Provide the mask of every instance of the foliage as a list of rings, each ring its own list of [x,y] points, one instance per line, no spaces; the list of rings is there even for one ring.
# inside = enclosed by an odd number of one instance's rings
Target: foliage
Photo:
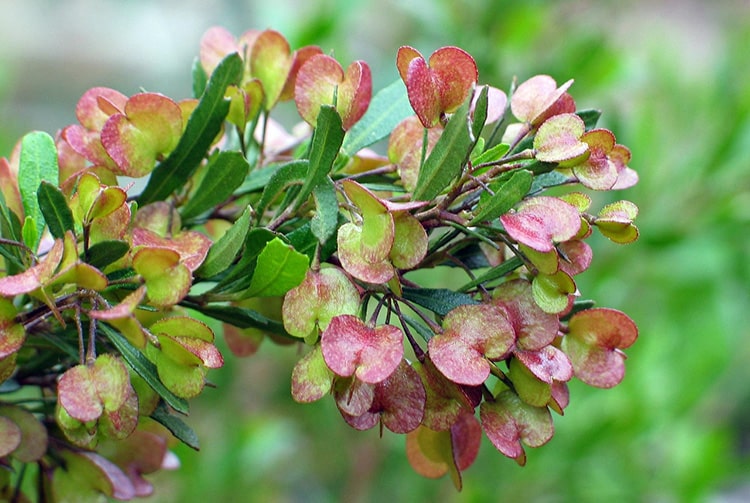
[[[551,76],[535,76],[505,92],[479,83],[477,65],[467,51],[443,46],[426,59],[415,49],[404,45],[395,58],[401,80],[373,96],[370,66],[359,60],[345,68],[313,45],[292,50],[283,35],[272,30],[246,32],[237,39],[220,27],[204,35],[194,73],[195,99],[178,100],[145,91],[129,97],[101,86],[85,92],[75,108],[78,121],[53,137],[38,131],[25,136],[10,159],[2,159],[1,251],[6,271],[0,282],[2,409],[0,457],[12,476],[0,479],[5,496],[19,490],[27,462],[38,465],[38,487],[54,501],[95,500],[102,494],[122,500],[149,495],[154,488],[141,475],[174,465],[167,449],[171,436],[196,449],[199,441],[181,417],[208,383],[208,372],[225,364],[210,325],[221,322],[228,347],[239,357],[255,353],[262,338],[306,348],[292,371],[292,398],[302,403],[331,396],[345,422],[359,431],[378,426],[407,436],[407,457],[416,471],[429,478],[449,474],[457,489],[462,489],[462,473],[477,457],[482,431],[498,451],[524,466],[527,447],[540,447],[554,436],[553,413],[562,415],[570,400],[568,382],[574,378],[601,389],[618,385],[624,377],[624,352],[638,337],[637,327],[625,313],[583,300],[576,281],[593,260],[587,239],[597,231],[620,245],[637,239],[637,206],[623,199],[591,212],[592,198],[582,191],[618,190],[633,186],[639,178],[628,166],[630,153],[608,129],[595,127],[600,113],[576,108],[569,81],[559,86]],[[425,288],[407,274],[440,266],[454,267],[465,276],[458,288]],[[292,99],[307,127],[288,133],[270,117],[278,104]],[[120,185],[118,177],[146,178],[142,193]],[[368,149],[381,140],[388,142],[387,157]]]

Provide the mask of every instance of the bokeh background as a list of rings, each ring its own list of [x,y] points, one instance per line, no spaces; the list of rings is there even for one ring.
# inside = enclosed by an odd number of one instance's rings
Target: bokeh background
[[[362,58],[372,65],[376,90],[396,79],[395,55],[399,45],[411,44],[426,54],[443,45],[459,45],[478,60],[481,81],[507,89],[511,80],[547,72],[559,81],[577,79],[571,91],[581,108],[603,108],[602,120],[633,153],[632,167],[640,172],[641,184],[618,195],[640,205],[641,240],[624,248],[599,239],[592,268],[578,282],[584,295],[631,314],[640,327],[640,340],[629,350],[625,382],[610,391],[571,385],[571,404],[564,417],[556,417],[556,436],[544,447],[528,451],[528,465],[521,469],[484,441],[477,461],[464,475],[464,490],[458,494],[447,479],[427,480],[415,475],[404,458],[404,436],[352,431],[340,418],[331,400],[309,405],[296,405],[289,396],[289,376],[297,351],[265,343],[258,355],[247,360],[228,359],[227,367],[210,375],[218,386],[194,401],[189,421],[202,440],[200,454],[178,446],[182,469],[153,477],[158,487],[150,502],[383,501],[475,502],[491,501],[558,502],[638,501],[643,502],[750,502],[750,260],[750,1],[656,0],[613,1],[393,0],[187,0],[158,2],[147,0],[0,0],[0,155],[6,155],[22,133],[35,128],[52,132],[74,121],[74,105],[85,89],[102,84],[131,95],[142,88],[180,98],[191,95],[190,69],[203,31],[219,23],[238,35],[248,28],[273,28],[285,33],[294,48],[313,42],[345,63]]]

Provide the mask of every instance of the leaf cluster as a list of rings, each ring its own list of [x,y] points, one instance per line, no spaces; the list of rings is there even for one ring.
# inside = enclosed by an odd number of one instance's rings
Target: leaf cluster
[[[1,161],[0,238],[0,464],[37,463],[39,485],[52,501],[94,501],[102,494],[123,500],[151,494],[152,486],[141,476],[168,465],[170,437],[198,450],[198,439],[185,421],[190,401],[209,385],[209,372],[225,364],[211,327],[217,325],[236,356],[256,354],[264,340],[306,348],[292,372],[292,398],[305,404],[330,395],[346,423],[359,431],[377,426],[407,436],[407,457],[417,472],[431,478],[448,473],[459,490],[462,472],[474,462],[483,432],[500,452],[524,465],[525,446],[538,447],[553,437],[552,411],[561,415],[569,402],[568,382],[575,377],[595,387],[614,387],[624,377],[624,352],[637,339],[637,328],[626,314],[582,300],[575,278],[589,267],[594,253],[585,240],[596,230],[621,245],[637,239],[637,206],[623,199],[590,213],[590,191],[618,190],[637,183],[637,174],[627,166],[631,153],[608,130],[596,127],[599,112],[577,110],[567,82],[560,87],[549,76],[535,76],[507,93],[481,83],[473,57],[457,47],[441,47],[426,60],[415,48],[401,47],[395,60],[401,79],[373,95],[370,68],[361,60],[344,67],[317,47],[290,48],[284,36],[272,30],[249,31],[236,38],[220,27],[204,35],[193,73],[195,97],[178,101],[157,93],[139,93],[129,97],[109,88],[91,88],[75,107],[78,121],[53,136],[38,131],[24,136],[15,155]],[[466,274],[460,285],[418,285],[411,272],[449,266]],[[293,99],[303,125],[288,130],[274,119],[276,104]],[[119,183],[121,175],[145,179],[141,193]],[[0,494],[19,487],[0,478]],[[380,141],[388,141],[387,152],[373,150]]]

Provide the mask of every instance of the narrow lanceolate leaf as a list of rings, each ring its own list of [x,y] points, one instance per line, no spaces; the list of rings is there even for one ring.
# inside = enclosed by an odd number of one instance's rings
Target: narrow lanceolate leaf
[[[338,227],[338,202],[335,188],[330,178],[325,178],[313,191],[313,197],[315,201],[316,209],[315,214],[310,221],[311,230],[320,243],[324,243],[331,237]]]
[[[304,203],[308,197],[317,186],[325,181],[339,152],[344,136],[341,118],[333,106],[323,105],[317,119],[317,124],[312,141],[309,162],[309,168],[297,199],[296,208]]]
[[[2,192],[0,192],[0,236],[10,241],[20,242],[22,240],[21,225],[18,218],[7,206]],[[25,269],[21,258],[21,250],[19,247],[7,244],[0,244],[0,254],[6,261],[6,274],[11,275],[15,274]]]
[[[130,367],[140,376],[144,379],[151,388],[170,406],[176,411],[187,415],[189,410],[188,404],[185,400],[173,394],[159,379],[156,367],[142,352],[130,344],[120,333],[103,323],[99,323],[98,327],[116,347]]]
[[[472,224],[484,221],[492,220],[502,215],[508,211],[526,195],[530,188],[533,180],[533,176],[531,172],[527,170],[514,171],[507,179],[503,180],[496,186],[490,185],[495,194],[480,200],[474,217],[470,223]]]
[[[58,238],[62,238],[68,230],[74,231],[74,221],[72,213],[67,204],[67,199],[57,186],[47,181],[42,181],[37,192],[39,207],[53,237]]]
[[[518,257],[514,257],[489,270],[485,273],[464,285],[457,291],[461,292],[465,292],[483,283],[491,281],[502,277],[508,274],[524,264]]]
[[[268,183],[277,170],[281,168],[284,164],[273,164],[260,169],[252,170],[246,178],[242,185],[237,189],[237,193],[243,193],[241,194],[256,192],[261,192]]]
[[[242,75],[243,63],[239,55],[235,53],[226,57],[213,72],[199,103],[191,115],[184,132],[175,150],[160,164],[154,170],[145,189],[138,199],[139,206],[167,198],[174,190],[184,185],[205,156],[208,149],[220,131],[225,118],[229,110],[230,102],[223,97],[229,85],[238,83]]]
[[[90,265],[96,268],[101,269],[121,258],[130,250],[130,246],[127,242],[114,240],[104,241],[95,244],[88,249],[84,260]]]
[[[192,87],[193,93],[194,98],[198,99],[202,95],[206,88],[208,81],[208,75],[203,67],[199,58],[196,58],[193,63],[192,71],[193,83]]]
[[[472,141],[467,120],[469,105],[469,98],[456,112],[449,121],[443,133],[429,156],[420,170],[416,186],[413,195],[413,200],[431,200],[443,191],[454,179],[460,175],[462,167],[472,146]]]
[[[258,256],[263,250],[268,242],[276,238],[277,234],[263,227],[258,227],[248,231],[245,241],[245,246],[240,260],[228,271],[226,275],[209,293],[216,294],[230,294],[241,292],[249,287],[257,262]]]
[[[252,309],[235,306],[215,305],[203,305],[184,302],[183,305],[199,312],[207,316],[242,329],[249,328],[256,328],[264,331],[286,336],[291,337],[286,331],[282,323],[271,319]]]
[[[488,107],[488,86],[482,86],[473,107],[473,113],[471,126],[472,134],[472,139],[475,144],[478,140],[487,119]]]
[[[219,240],[212,245],[205,260],[195,273],[197,277],[209,278],[227,269],[233,262],[237,254],[244,243],[250,224],[250,209],[249,205],[241,215]]]
[[[185,220],[195,217],[224,201],[242,184],[249,170],[249,164],[241,152],[224,151],[209,160],[206,173],[200,185],[181,211],[181,217]]]
[[[417,288],[412,288],[404,287],[402,296],[406,299],[432,311],[440,316],[445,316],[452,310],[460,305],[471,304],[476,304],[480,303],[467,294],[460,293],[447,289]]]
[[[486,150],[476,157],[473,161],[474,166],[481,164],[499,161],[509,150],[509,145],[505,143],[500,143]]]
[[[280,196],[285,193],[290,186],[302,184],[309,170],[309,162],[306,160],[293,161],[283,165],[275,172],[266,185],[260,199],[256,205],[256,211],[258,218],[262,217],[267,207]]]
[[[39,229],[37,225],[37,219],[30,216],[26,216],[22,228],[22,235],[23,241],[30,249],[35,249],[40,237]],[[41,227],[44,228],[44,223],[42,219]]]
[[[349,158],[360,150],[377,142],[387,137],[396,126],[404,119],[414,113],[409,102],[405,86],[403,80],[399,79],[380,91],[373,97],[366,113],[348,132],[341,149]]]
[[[324,261],[337,251],[337,236],[335,231],[324,243],[321,243],[311,230],[311,223],[309,221],[287,234],[288,240],[297,251],[306,255],[312,262],[317,252],[320,261]],[[337,216],[337,221],[336,230],[349,221],[339,212]]]
[[[152,418],[164,426],[178,439],[196,451],[200,449],[198,435],[179,417],[169,413],[168,409],[161,403],[160,403],[151,415]]]
[[[266,245],[258,257],[257,263],[250,286],[243,297],[272,296],[284,295],[288,291],[301,283],[305,276],[309,264],[308,257],[298,252],[279,238],[275,238]]]
[[[38,202],[37,192],[42,181],[47,181],[56,186],[58,185],[58,172],[57,153],[53,138],[45,132],[33,132],[26,135],[22,140],[18,179],[19,189],[26,217],[33,219],[36,235],[34,236],[35,242],[31,243],[26,243],[30,248],[35,249],[44,229],[45,221]]]
[[[595,128],[602,113],[601,110],[595,109],[585,109],[576,111],[576,114],[584,121],[585,127],[587,131],[591,129]]]
[[[21,225],[18,216],[8,208],[5,198],[0,191],[0,235],[4,238],[15,241],[19,241],[21,238]]]
[[[532,195],[535,195],[541,192],[546,188],[553,187],[565,184],[570,181],[570,177],[565,175],[558,171],[550,171],[535,175],[531,187],[528,192]]]

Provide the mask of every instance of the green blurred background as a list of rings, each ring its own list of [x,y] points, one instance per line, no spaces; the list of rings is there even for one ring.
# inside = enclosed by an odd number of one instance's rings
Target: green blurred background
[[[484,441],[477,462],[464,474],[464,490],[457,494],[448,479],[426,480],[413,473],[404,456],[404,436],[352,431],[341,419],[330,399],[311,405],[296,405],[289,396],[289,376],[297,351],[264,343],[260,354],[246,360],[228,359],[227,367],[210,375],[218,386],[194,402],[189,422],[201,437],[201,453],[177,447],[182,469],[157,476],[154,502],[379,501],[481,502],[486,501],[561,502],[635,501],[652,502],[750,502],[750,294],[750,236],[750,1],[544,1],[440,0],[218,1],[11,1],[0,2],[0,152],[6,156],[15,140],[29,129],[55,130],[74,121],[75,102],[87,88],[105,84],[130,95],[142,88],[180,98],[190,96],[190,69],[202,32],[218,23],[238,34],[248,28],[273,28],[283,32],[294,47],[313,42],[345,63],[362,58],[372,65],[376,90],[396,79],[395,54],[399,45],[411,44],[426,54],[443,45],[459,45],[477,59],[481,82],[507,89],[511,80],[546,72],[558,80],[577,79],[571,91],[580,108],[603,108],[602,123],[633,151],[632,167],[639,171],[641,183],[621,194],[598,196],[597,205],[621,197],[638,203],[641,240],[625,248],[596,239],[594,265],[578,282],[583,295],[631,314],[640,327],[640,339],[629,351],[625,382],[610,391],[573,384],[566,416],[556,418],[556,435],[548,445],[528,451],[528,465],[521,469]]]

